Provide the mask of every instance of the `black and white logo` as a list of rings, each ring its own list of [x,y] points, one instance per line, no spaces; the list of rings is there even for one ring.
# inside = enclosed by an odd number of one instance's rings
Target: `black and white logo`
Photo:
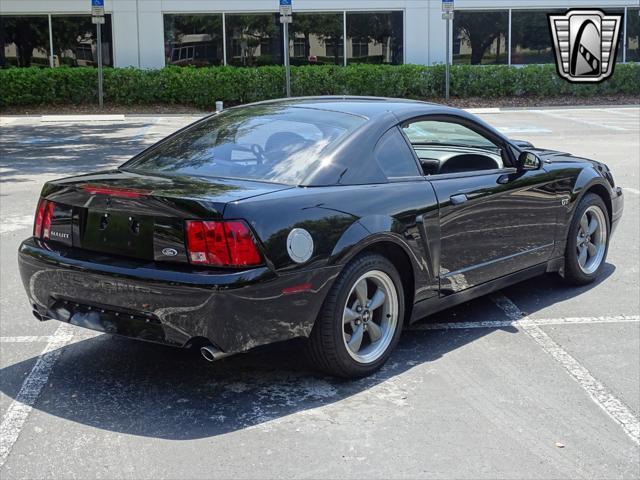
[[[554,45],[557,69],[560,76],[573,83],[595,83],[603,81],[610,77],[613,73],[615,65],[622,15],[607,15],[602,10],[586,9],[571,9],[564,15],[548,15],[550,28]]]
[[[178,251],[176,249],[172,248],[165,248],[162,250],[162,254],[165,256],[174,256],[178,255]]]

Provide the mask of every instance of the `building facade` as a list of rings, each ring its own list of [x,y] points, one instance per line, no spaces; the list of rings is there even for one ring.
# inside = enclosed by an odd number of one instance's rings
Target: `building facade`
[[[282,63],[284,47],[282,28],[277,15],[278,0],[105,0],[106,22],[103,28],[102,52],[105,65],[120,67],[162,68],[166,65],[222,65],[255,66]],[[431,64],[444,62],[446,56],[445,39],[446,26],[441,14],[441,0],[294,0],[294,14],[288,41],[292,64],[332,64],[345,65],[355,63],[401,64]],[[525,64],[554,62],[546,14],[564,11],[568,8],[600,8],[609,13],[621,13],[626,16],[619,37],[618,62],[640,61],[639,33],[640,27],[640,0],[455,0],[456,11],[451,34],[451,60],[455,63],[480,64]],[[0,0],[0,66],[95,66],[97,47],[95,26],[90,22],[90,0]]]

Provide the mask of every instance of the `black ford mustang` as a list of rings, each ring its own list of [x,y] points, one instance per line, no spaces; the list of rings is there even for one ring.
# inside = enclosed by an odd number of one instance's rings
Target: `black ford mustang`
[[[624,197],[604,164],[510,140],[474,116],[463,111],[427,103],[391,99],[318,97],[268,102],[230,109],[196,122],[137,155],[118,169],[46,183],[38,206],[33,236],[22,243],[18,254],[22,278],[37,319],[54,319],[105,332],[182,347],[197,347],[209,361],[272,342],[306,336],[309,355],[324,371],[347,377],[365,376],[381,366],[397,344],[403,325],[472,298],[546,272],[559,272],[568,282],[582,284],[595,280],[603,267],[611,234],[622,214]]]

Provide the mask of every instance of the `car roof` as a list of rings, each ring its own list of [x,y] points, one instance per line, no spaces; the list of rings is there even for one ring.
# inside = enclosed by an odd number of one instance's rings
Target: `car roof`
[[[399,117],[405,117],[433,113],[460,113],[461,110],[443,105],[408,99],[356,96],[316,96],[314,97],[296,97],[285,99],[270,100],[251,104],[244,106],[265,105],[285,105],[293,107],[317,109],[355,115],[370,119],[374,119],[388,113],[392,113]]]

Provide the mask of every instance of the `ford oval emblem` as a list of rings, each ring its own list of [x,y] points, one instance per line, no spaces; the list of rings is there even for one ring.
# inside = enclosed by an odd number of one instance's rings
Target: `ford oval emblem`
[[[162,254],[166,256],[176,256],[178,253],[179,252],[175,249],[171,248],[165,248],[162,250]]]

